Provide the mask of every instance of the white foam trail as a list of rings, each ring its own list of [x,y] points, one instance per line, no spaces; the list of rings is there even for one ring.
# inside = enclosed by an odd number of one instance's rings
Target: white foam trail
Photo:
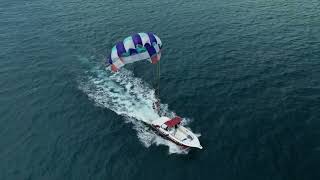
[[[80,89],[84,91],[88,96],[88,97],[94,101],[96,105],[110,109],[116,113],[125,117],[126,121],[132,123],[139,139],[146,148],[153,144],[158,145],[165,145],[169,147],[169,153],[175,153],[184,154],[188,153],[188,149],[183,149],[179,146],[157,135],[144,124],[141,121],[148,123],[155,119],[159,118],[159,116],[153,108],[153,104],[156,102],[155,91],[151,88],[139,78],[134,77],[132,72],[123,68],[122,68],[120,72],[112,73],[107,69],[102,69],[99,65],[90,71],[86,71],[86,75],[80,82]],[[165,104],[161,104],[161,114],[171,117],[174,117],[174,112],[168,110],[168,106]],[[186,118],[183,122],[186,124],[191,120]]]

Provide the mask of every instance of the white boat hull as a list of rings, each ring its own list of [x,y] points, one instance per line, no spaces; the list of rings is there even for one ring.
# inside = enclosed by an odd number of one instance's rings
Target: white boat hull
[[[165,128],[164,129],[162,125],[161,127],[161,123],[156,122],[150,125],[162,136],[170,140],[176,144],[185,147],[196,148],[201,149],[203,148],[200,144],[198,137],[190,130],[186,128],[181,125],[178,125],[169,129]]]

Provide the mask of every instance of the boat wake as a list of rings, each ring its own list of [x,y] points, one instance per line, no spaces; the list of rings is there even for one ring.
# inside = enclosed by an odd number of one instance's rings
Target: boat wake
[[[118,73],[112,73],[110,70],[102,68],[100,64],[85,73],[85,76],[79,81],[79,88],[88,95],[89,98],[98,106],[105,108],[107,108],[124,117],[125,121],[133,124],[133,128],[137,131],[137,136],[143,145],[147,148],[154,144],[157,145],[164,145],[169,147],[169,153],[184,154],[188,154],[188,149],[183,149],[179,146],[159,136],[143,123],[149,123],[153,120],[159,118],[159,116],[153,108],[153,104],[157,101],[155,95],[155,91],[139,78],[134,77],[132,72],[123,68]],[[160,104],[161,114],[164,114],[169,117],[174,117],[174,112],[168,110],[168,106],[165,104]],[[191,119],[184,119],[184,125],[188,124]]]

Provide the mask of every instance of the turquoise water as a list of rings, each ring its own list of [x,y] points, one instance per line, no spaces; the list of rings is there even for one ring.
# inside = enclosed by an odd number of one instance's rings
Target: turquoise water
[[[104,1],[100,0],[86,1],[51,1],[47,0],[17,1],[2,0],[0,10],[0,113],[0,179],[109,179],[217,179],[221,180],[258,179],[286,180],[301,179],[319,179],[320,147],[320,61],[320,2],[316,0],[304,1],[289,0],[269,1],[239,1],[228,1],[205,0],[198,2],[188,0],[166,1]],[[185,124],[198,134],[204,150],[185,151],[157,136],[140,122],[157,115],[152,108],[154,92],[151,86],[153,72],[150,64],[144,63],[133,65],[116,75],[105,70],[104,58],[114,44],[132,33],[154,31],[162,40],[164,46],[161,63],[161,105],[165,112],[185,117]]]

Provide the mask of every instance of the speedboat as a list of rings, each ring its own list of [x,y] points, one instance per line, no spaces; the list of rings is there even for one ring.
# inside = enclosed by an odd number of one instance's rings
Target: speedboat
[[[159,119],[152,121],[151,125],[159,134],[175,143],[184,147],[189,147],[201,149],[203,148],[200,144],[198,137],[190,130],[181,125],[182,118],[177,116],[177,117],[171,119],[167,117],[160,117]]]

